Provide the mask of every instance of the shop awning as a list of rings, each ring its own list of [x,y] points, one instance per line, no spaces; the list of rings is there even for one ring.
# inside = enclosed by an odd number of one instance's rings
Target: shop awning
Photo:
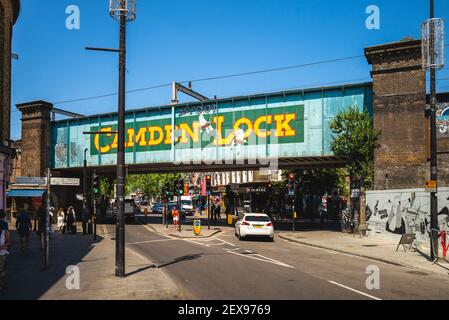
[[[31,189],[14,189],[7,193],[7,197],[15,198],[20,197],[40,198],[41,198],[46,191],[47,190]]]

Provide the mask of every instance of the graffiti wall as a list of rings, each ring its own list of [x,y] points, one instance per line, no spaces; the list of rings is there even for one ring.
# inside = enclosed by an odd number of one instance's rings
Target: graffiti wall
[[[430,194],[423,189],[408,189],[404,190],[374,191],[367,192],[367,218],[369,226],[369,236],[381,235],[384,236],[388,235],[400,237],[403,233],[412,234],[416,234],[418,245],[423,244],[427,246],[430,241],[429,235],[430,229]],[[440,230],[449,230],[449,188],[440,188],[438,195],[439,204],[438,207],[438,222]]]

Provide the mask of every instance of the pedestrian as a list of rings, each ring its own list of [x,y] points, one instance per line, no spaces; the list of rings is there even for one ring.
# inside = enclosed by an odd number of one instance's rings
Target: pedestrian
[[[48,213],[47,215],[47,210],[42,206],[40,206],[38,210],[38,225],[37,232],[40,239],[41,244],[41,248],[43,251],[44,247],[44,244],[47,225],[47,218],[50,218]]]
[[[10,237],[8,228],[8,224],[5,220],[6,214],[4,210],[0,210],[0,292],[4,291],[6,273],[5,271],[7,260],[7,256],[9,255]]]
[[[173,219],[173,223],[175,227],[176,230],[177,228],[179,232],[181,231],[180,222],[180,215],[178,210],[176,206],[173,208],[172,215]]]
[[[32,224],[31,217],[29,213],[23,209],[22,209],[16,220],[16,229],[21,241],[21,247],[22,251],[26,249],[29,249],[30,245],[30,233],[32,229]]]
[[[61,207],[58,211],[57,218],[57,226],[60,232],[65,233],[65,214],[63,209]]]
[[[215,208],[215,215],[216,219],[221,220],[221,208],[220,203],[218,203]]]
[[[67,232],[72,234],[76,234],[76,213],[73,207],[69,207],[67,214]]]

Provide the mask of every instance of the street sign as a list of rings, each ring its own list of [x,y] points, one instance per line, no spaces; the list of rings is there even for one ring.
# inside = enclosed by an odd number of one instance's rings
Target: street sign
[[[15,184],[18,185],[25,185],[32,186],[36,185],[38,186],[42,185],[46,185],[46,178],[40,177],[24,177],[18,176],[17,178],[16,176]]]
[[[76,194],[76,199],[80,201],[83,201],[84,199],[84,198],[83,194]]]
[[[351,192],[351,198],[359,198],[360,196],[360,189],[352,189]]]
[[[427,181],[426,184],[426,192],[437,192],[437,181]]]
[[[76,178],[56,178],[52,177],[51,180],[51,185],[56,186],[80,186],[80,179]]]

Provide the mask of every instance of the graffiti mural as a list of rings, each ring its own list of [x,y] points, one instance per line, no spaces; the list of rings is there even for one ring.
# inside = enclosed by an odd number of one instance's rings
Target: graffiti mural
[[[437,109],[438,107],[437,114],[437,123],[438,133],[437,133],[439,138],[449,137],[449,103],[445,103],[443,104],[438,104]]]
[[[423,189],[409,189],[405,190],[373,191],[367,192],[367,217],[370,235],[387,235],[416,234],[417,243],[428,245],[430,240],[429,236],[430,230],[430,194]],[[442,188],[439,190],[438,221],[439,229],[449,231],[449,188]]]

